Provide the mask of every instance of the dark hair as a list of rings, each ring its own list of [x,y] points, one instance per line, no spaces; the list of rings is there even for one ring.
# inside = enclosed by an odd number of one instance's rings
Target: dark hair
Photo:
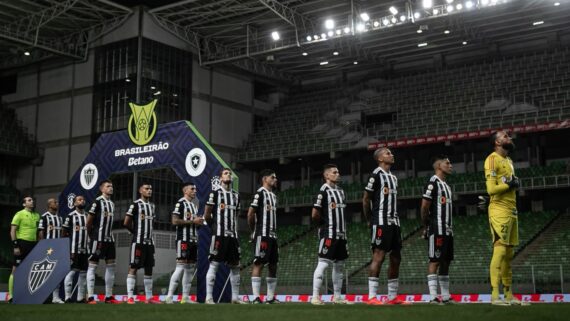
[[[142,186],[147,185],[151,185],[150,183],[146,181],[142,181],[142,182],[138,184],[138,188],[136,189],[140,189]]]
[[[275,173],[275,171],[271,169],[264,169],[259,172],[259,178],[261,182],[265,176],[270,176]]]
[[[433,164],[438,161],[448,159],[449,157],[447,155],[443,154],[438,154],[440,155],[433,156],[431,160],[432,160],[432,164]]]
[[[231,174],[232,172],[232,170],[230,168],[226,167],[222,167],[220,171],[219,172],[219,176],[221,177],[223,172],[226,170],[230,171]]]
[[[23,205],[25,202],[26,198],[32,198],[33,201],[33,196],[29,195],[26,195],[22,197],[21,202]]]
[[[105,184],[108,183],[112,184],[112,181],[110,179],[106,179],[102,181],[101,181],[99,185],[99,187],[101,187]]]
[[[182,185],[182,187],[183,189],[188,186],[196,186],[196,184],[194,182],[190,181],[186,182],[185,181]]]
[[[84,199],[86,198],[82,195],[75,195],[73,198],[73,203],[75,203],[76,199],[79,197],[83,197]]]
[[[336,164],[328,163],[330,164],[325,164],[323,167],[323,172],[329,169],[333,168],[337,168],[338,166]]]

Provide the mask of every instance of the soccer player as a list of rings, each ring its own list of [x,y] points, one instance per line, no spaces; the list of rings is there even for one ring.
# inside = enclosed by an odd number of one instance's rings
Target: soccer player
[[[36,244],[37,240],[37,228],[40,217],[39,213],[34,211],[34,199],[30,196],[25,196],[22,201],[22,205],[24,208],[15,214],[11,222],[10,235],[13,246],[14,261],[13,262],[12,272],[9,278],[9,294],[10,300],[12,300],[13,294],[13,276],[16,269],[19,265],[32,250]]]
[[[496,305],[518,305],[525,304],[513,296],[512,289],[512,270],[511,265],[514,255],[514,246],[518,245],[518,222],[516,204],[516,192],[519,187],[519,180],[516,176],[512,160],[508,156],[510,152],[514,150],[514,143],[506,131],[498,131],[490,136],[490,142],[495,151],[486,158],[484,166],[486,181],[486,188],[490,198],[488,213],[493,245],[493,253],[490,265],[490,277],[492,289],[491,304]],[[499,286],[502,279],[504,300],[499,299]]]
[[[87,216],[85,212],[85,197],[78,195],[73,198],[74,211],[68,214],[62,227],[64,236],[70,237],[71,269],[65,278],[64,282],[65,294],[65,302],[70,304],[73,290],[73,280],[76,273],[79,272],[79,276],[77,286],[77,303],[86,303],[85,297],[86,278],[86,274],[88,266],[88,258],[89,254],[87,226]]]
[[[206,204],[204,219],[209,222],[213,219],[213,224],[209,224],[212,230],[212,237],[209,256],[210,265],[206,277],[206,304],[214,304],[213,293],[213,289],[216,275],[219,265],[224,262],[230,267],[230,279],[232,296],[231,303],[238,304],[246,304],[239,298],[240,274],[240,248],[238,239],[237,218],[239,207],[239,194],[232,189],[232,171],[228,168],[223,168],[220,174],[221,187],[209,194],[209,198]]]
[[[106,264],[105,277],[105,303],[114,304],[121,303],[115,299],[113,295],[113,290],[115,278],[115,259],[116,255],[115,244],[112,232],[112,228],[114,213],[114,204],[111,198],[113,191],[113,183],[109,180],[103,180],[99,186],[101,194],[92,204],[87,217],[87,227],[90,237],[90,250],[89,265],[87,273],[87,285],[88,299],[87,303],[92,304],[96,304],[97,302],[94,297],[95,277],[95,272],[100,259],[104,259]]]
[[[428,257],[429,261],[427,278],[431,304],[444,304],[453,303],[449,290],[449,267],[454,255],[453,250],[452,212],[452,190],[446,182],[446,177],[452,173],[452,165],[447,156],[441,155],[434,158],[433,165],[435,173],[429,180],[424,190],[421,205],[421,216],[423,224],[426,228],[424,231],[424,238],[428,239]],[[441,298],[437,297],[438,279],[441,290]]]
[[[39,240],[46,239],[54,239],[62,237],[62,231],[63,221],[61,217],[57,214],[58,208],[58,202],[56,198],[51,198],[47,200],[47,210],[41,217],[38,228],[38,236]],[[60,297],[59,293],[60,289],[59,284],[58,287],[53,291],[52,296],[52,303],[63,304],[64,302]]]
[[[178,200],[172,213],[172,223],[176,228],[176,246],[177,250],[176,268],[171,277],[167,296],[165,302],[172,305],[174,292],[178,286],[180,277],[182,274],[182,295],[180,303],[196,303],[191,301],[189,295],[197,257],[197,249],[198,227],[203,225],[204,219],[198,216],[198,211],[197,207],[194,203],[197,191],[195,183],[185,183],[182,189],[183,193],[183,197]]]
[[[134,290],[136,282],[136,274],[139,268],[144,268],[144,284],[146,299],[145,303],[154,304],[161,304],[160,300],[155,299],[152,294],[153,286],[152,272],[155,264],[155,253],[153,227],[153,223],[155,218],[155,205],[149,201],[152,195],[152,187],[148,182],[144,182],[139,185],[138,191],[141,197],[135,201],[130,206],[126,214],[123,224],[133,235],[130,254],[130,265],[127,277],[127,291],[128,295],[127,304],[135,304]]]
[[[379,274],[387,252],[390,259],[388,270],[388,300],[385,304],[406,304],[408,303],[397,298],[399,284],[398,280],[401,255],[402,242],[399,217],[397,211],[397,179],[395,175],[391,174],[390,169],[395,161],[394,156],[389,148],[379,148],[374,152],[373,157],[378,166],[369,177],[364,193],[362,202],[364,215],[371,229],[371,238],[372,260],[369,270],[369,296],[367,304],[374,305],[384,304],[376,298],[379,281]]]
[[[319,225],[319,235],[320,239],[318,257],[318,264],[315,270],[313,278],[313,295],[311,300],[311,304],[316,305],[322,305],[325,303],[320,299],[319,294],[325,272],[328,267],[332,265],[333,292],[333,304],[353,304],[342,297],[341,292],[344,274],[344,261],[348,258],[349,254],[347,243],[346,224],[344,212],[346,205],[344,191],[337,185],[340,180],[340,174],[336,165],[332,164],[326,164],[323,169],[323,175],[325,182],[320,189],[315,200],[312,211],[312,220]]]
[[[248,211],[248,224],[252,233],[253,240],[255,245],[254,250],[254,262],[251,279],[253,294],[255,298],[252,303],[256,304],[263,303],[260,298],[261,278],[262,269],[264,265],[268,265],[268,275],[266,279],[267,288],[266,304],[280,303],[275,297],[275,292],[277,281],[278,247],[276,230],[277,216],[276,218],[277,206],[277,198],[273,191],[277,184],[277,178],[274,170],[266,169],[260,172],[260,177],[262,185],[257,191],[255,195]]]

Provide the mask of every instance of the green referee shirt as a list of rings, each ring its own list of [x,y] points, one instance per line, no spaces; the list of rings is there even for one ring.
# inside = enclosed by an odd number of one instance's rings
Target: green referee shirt
[[[11,225],[17,225],[16,238],[19,239],[29,241],[37,241],[37,227],[41,217],[39,213],[35,212],[31,212],[25,209],[23,209],[15,214],[12,220]]]

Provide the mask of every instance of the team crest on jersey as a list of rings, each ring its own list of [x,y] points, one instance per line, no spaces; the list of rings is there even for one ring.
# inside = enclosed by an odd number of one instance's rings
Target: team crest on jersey
[[[441,196],[440,201],[441,204],[446,204],[447,200],[445,196]]]
[[[331,202],[330,207],[332,209],[336,209],[337,208],[337,204],[335,202]]]
[[[129,103],[132,113],[129,119],[127,128],[130,139],[135,144],[140,146],[145,145],[153,139],[157,129],[158,125],[156,114],[154,110],[157,100],[154,100],[145,105],[137,105],[133,103]]]
[[[439,249],[438,248],[435,252],[435,257],[438,258],[441,256],[441,253]]]
[[[50,259],[46,257],[41,261],[35,261],[32,265],[30,271],[28,275],[28,289],[30,294],[34,294],[49,278],[57,265],[57,261],[48,260]]]
[[[227,206],[223,203],[219,203],[221,204],[219,206],[221,210],[224,210],[226,207]]]
[[[492,170],[490,173],[491,178],[492,177],[496,177],[497,175],[496,171]]]
[[[73,193],[70,193],[67,198],[68,204],[67,204],[69,209],[73,209],[74,207],[74,198],[77,196]]]
[[[383,192],[386,196],[387,195],[390,193],[390,188],[386,186],[383,188]]]
[[[140,214],[139,217],[141,221],[144,221],[145,219],[145,215],[144,214]]]

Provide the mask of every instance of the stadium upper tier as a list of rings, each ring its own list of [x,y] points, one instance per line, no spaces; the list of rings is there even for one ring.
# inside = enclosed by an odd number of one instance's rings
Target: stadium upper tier
[[[516,174],[520,178],[523,189],[537,189],[570,186],[570,172],[569,174],[566,162],[554,162],[548,166],[523,168],[516,170]],[[485,193],[486,189],[484,175],[481,171],[474,173],[466,173],[450,175],[447,180],[455,193],[471,194],[476,193]],[[310,206],[321,184],[316,184],[308,186],[288,189],[277,194],[279,198],[278,206],[282,207],[287,206]],[[398,197],[402,199],[407,198],[420,198],[423,192],[424,186],[430,177],[424,177],[398,179]],[[355,182],[343,186],[346,196],[348,202],[360,202],[364,189],[364,183],[360,182]]]
[[[30,158],[37,156],[37,149],[34,143],[33,137],[27,133],[27,130],[17,118],[14,110],[0,106],[0,154]]]
[[[283,106],[277,108],[269,119],[252,134],[236,157],[238,161],[251,161],[363,148],[371,141],[381,141],[471,131],[517,125],[538,124],[570,118],[570,50],[566,48],[557,50],[492,60],[466,66],[452,67],[403,75],[385,79],[373,79],[353,87],[336,87],[293,94]],[[375,115],[385,119],[380,122],[371,120]]]

